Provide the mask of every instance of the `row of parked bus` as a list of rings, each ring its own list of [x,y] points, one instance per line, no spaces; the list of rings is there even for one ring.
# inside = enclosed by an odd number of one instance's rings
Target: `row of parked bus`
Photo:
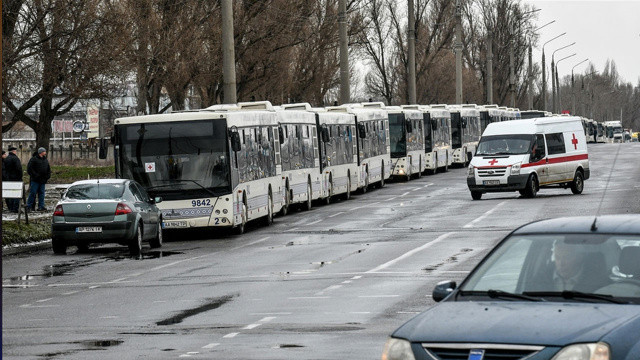
[[[581,117],[582,123],[588,143],[619,143],[624,142],[624,130],[620,121],[613,121],[599,122],[592,119]],[[553,114],[547,111],[531,110],[521,112],[521,118],[525,119],[530,118],[549,117],[553,115]],[[563,114],[560,116],[571,116],[568,114]]]
[[[286,214],[295,205],[309,210],[315,200],[329,204],[337,195],[348,199],[354,191],[365,192],[373,186],[382,187],[390,177],[406,180],[439,171],[445,171],[452,165],[466,166],[472,158],[483,130],[491,122],[520,119],[520,111],[492,105],[422,105],[390,106],[375,102],[316,108],[306,103],[275,106],[268,102],[248,102],[229,105],[217,105],[201,110],[115,119],[114,133],[116,177],[137,180],[154,197],[161,197],[162,225],[164,229],[203,227],[234,227],[238,233],[243,233],[247,222],[258,219],[269,225],[276,213]]]

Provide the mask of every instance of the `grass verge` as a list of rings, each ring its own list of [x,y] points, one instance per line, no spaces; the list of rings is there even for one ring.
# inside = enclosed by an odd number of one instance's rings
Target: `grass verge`
[[[51,165],[51,169],[52,175],[48,182],[50,184],[68,184],[80,180],[92,179],[115,178],[115,169],[113,165],[109,166],[77,166],[55,165]],[[26,171],[26,165],[23,165],[23,180],[25,184],[29,184],[30,178]]]
[[[19,224],[15,221],[2,221],[2,246],[11,245],[22,244],[39,241],[51,238],[51,217],[43,217],[45,218],[30,219],[29,224],[24,224],[24,220]]]

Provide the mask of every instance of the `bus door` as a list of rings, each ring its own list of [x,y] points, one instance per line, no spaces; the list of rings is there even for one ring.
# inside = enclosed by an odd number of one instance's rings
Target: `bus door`
[[[460,113],[452,112],[451,115],[451,120],[452,142],[452,148],[457,149],[462,147],[463,132],[462,125],[462,121]]]

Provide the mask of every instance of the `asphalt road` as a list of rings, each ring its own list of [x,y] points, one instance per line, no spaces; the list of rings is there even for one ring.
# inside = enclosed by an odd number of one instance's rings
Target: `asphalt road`
[[[2,359],[173,359],[187,357],[198,359],[378,359],[387,336],[408,319],[432,305],[431,292],[436,283],[446,279],[461,280],[496,242],[515,228],[530,221],[557,216],[626,213],[640,213],[640,144],[629,144],[594,144],[589,147],[592,178],[586,181],[583,195],[572,195],[569,189],[543,189],[535,199],[521,199],[517,193],[488,194],[480,201],[472,201],[466,185],[466,169],[457,169],[407,182],[397,182],[348,200],[277,218],[272,227],[253,227],[242,237],[209,232],[180,234],[156,252],[146,247],[142,258],[130,258],[126,247],[104,246],[91,249],[88,253],[54,256],[51,250],[3,257]]]

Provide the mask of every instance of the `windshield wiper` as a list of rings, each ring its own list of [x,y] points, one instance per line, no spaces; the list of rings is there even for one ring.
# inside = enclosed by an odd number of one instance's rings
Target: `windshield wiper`
[[[170,183],[170,184],[164,185],[160,185],[149,187],[147,188],[150,189],[167,186],[170,185],[175,182],[191,182],[195,184],[210,194],[214,197],[219,197],[216,193],[202,185],[198,182],[194,180],[186,179],[178,179],[174,180],[158,180],[156,181],[162,182],[166,182]]]
[[[527,292],[523,292],[524,295],[546,297],[544,296],[561,297],[564,299],[587,299],[600,300],[613,303],[620,304],[627,304],[628,302],[616,299],[611,295],[597,294],[591,293],[587,293],[575,291],[547,291]]]
[[[508,292],[494,289],[490,289],[486,291],[459,291],[459,295],[463,296],[468,295],[474,295],[487,296],[491,298],[507,298],[524,300],[537,302],[545,300],[537,297],[529,296],[524,294],[520,294]]]

